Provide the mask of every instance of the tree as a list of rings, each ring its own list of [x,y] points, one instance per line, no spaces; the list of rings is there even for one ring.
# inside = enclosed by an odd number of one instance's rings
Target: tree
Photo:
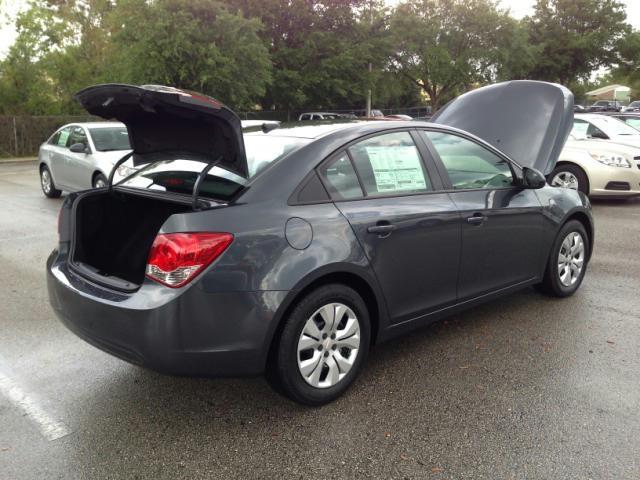
[[[258,36],[261,26],[260,22],[231,12],[214,0],[161,0],[151,3],[141,0],[128,0],[121,3],[109,21],[113,35],[111,49],[115,68],[109,77],[132,83],[159,83],[199,91],[214,96],[237,109],[250,109],[259,101],[271,79],[271,66],[266,48]]]
[[[142,0],[126,0],[116,3],[109,0],[33,0],[29,9],[18,17],[18,37],[7,58],[0,65],[0,91],[3,101],[0,107],[4,113],[48,114],[82,112],[72,96],[75,92],[91,84],[106,82],[161,83],[200,91],[214,96],[236,108],[251,108],[261,99],[270,80],[271,67],[267,50],[258,36],[261,27],[260,23],[230,12],[215,0],[160,0],[153,2]]]
[[[435,110],[445,100],[454,96],[462,90],[476,83],[487,81],[494,76],[499,59],[499,46],[504,30],[513,25],[506,12],[498,9],[493,0],[410,0],[399,5],[392,16],[390,26],[395,47],[391,57],[392,69],[414,82],[428,95]]]
[[[264,108],[286,109],[348,107],[362,105],[369,82],[367,67],[369,61],[377,61],[372,57],[383,58],[375,47],[375,39],[371,36],[370,13],[373,9],[375,30],[383,20],[383,3],[379,0],[326,0],[322,2],[303,0],[231,0],[229,3],[243,12],[245,16],[259,18],[264,26],[261,36],[270,53],[274,68],[274,79],[263,101]]]
[[[619,61],[617,47],[621,39],[629,31],[629,26],[625,23],[626,17],[624,5],[619,0],[537,0],[533,16],[528,21],[531,42],[540,47],[536,64],[529,74],[531,78],[568,84],[578,79],[586,79],[598,68],[611,66]]]

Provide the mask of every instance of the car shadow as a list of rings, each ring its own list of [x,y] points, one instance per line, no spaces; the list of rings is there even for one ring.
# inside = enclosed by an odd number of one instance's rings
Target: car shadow
[[[463,417],[475,416],[474,408],[491,415],[504,407],[504,401],[520,389],[539,388],[547,382],[548,363],[566,362],[566,356],[571,354],[571,341],[566,337],[567,322],[557,322],[558,301],[541,296],[531,289],[481,306],[441,321],[374,348],[364,374],[345,395],[330,405],[318,408],[300,406],[275,393],[263,378],[241,379],[208,379],[165,376],[130,365],[117,369],[99,388],[87,391],[75,418],[74,433],[67,441],[73,446],[70,453],[88,476],[104,468],[132,468],[127,461],[134,457],[138,459],[137,467],[152,471],[160,466],[163,458],[182,458],[189,470],[215,465],[246,471],[268,471],[269,464],[264,462],[275,450],[294,456],[300,465],[317,463],[318,454],[330,450],[338,460],[343,456],[348,462],[350,450],[367,450],[367,442],[378,442],[395,435],[402,438],[416,424],[433,424],[434,442],[442,447],[461,433]],[[563,302],[580,317],[583,302],[579,294]],[[320,465],[322,475],[332,475],[331,470]],[[559,353],[559,357],[548,356],[549,351]]]

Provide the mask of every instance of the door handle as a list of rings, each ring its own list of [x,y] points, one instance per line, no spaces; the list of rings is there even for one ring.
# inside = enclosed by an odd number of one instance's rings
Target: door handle
[[[481,214],[474,214],[473,216],[467,217],[467,221],[469,224],[476,225],[480,225],[484,223],[486,220],[488,218]]]
[[[379,222],[374,226],[369,226],[367,229],[368,233],[372,233],[377,234],[381,236],[387,236],[391,234],[396,228],[396,226],[387,222],[383,223],[384,222]]]

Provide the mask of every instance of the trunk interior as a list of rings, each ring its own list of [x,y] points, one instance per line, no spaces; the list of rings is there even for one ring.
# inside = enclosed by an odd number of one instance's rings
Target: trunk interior
[[[144,280],[146,264],[151,246],[159,230],[168,217],[174,214],[191,211],[191,206],[178,203],[113,191],[87,196],[80,199],[76,209],[74,250],[72,257],[74,265],[93,278],[97,276],[107,284],[129,290],[138,287]]]

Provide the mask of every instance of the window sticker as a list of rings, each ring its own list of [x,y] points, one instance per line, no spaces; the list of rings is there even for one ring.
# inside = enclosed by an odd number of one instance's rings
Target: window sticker
[[[64,129],[66,130],[61,131],[57,144],[59,146],[66,146],[67,141],[70,134],[70,130],[68,129]]]
[[[369,158],[374,175],[378,192],[381,193],[399,191],[424,190],[427,189],[419,155],[415,147],[411,146],[377,147],[372,146],[366,147],[366,151]]]

